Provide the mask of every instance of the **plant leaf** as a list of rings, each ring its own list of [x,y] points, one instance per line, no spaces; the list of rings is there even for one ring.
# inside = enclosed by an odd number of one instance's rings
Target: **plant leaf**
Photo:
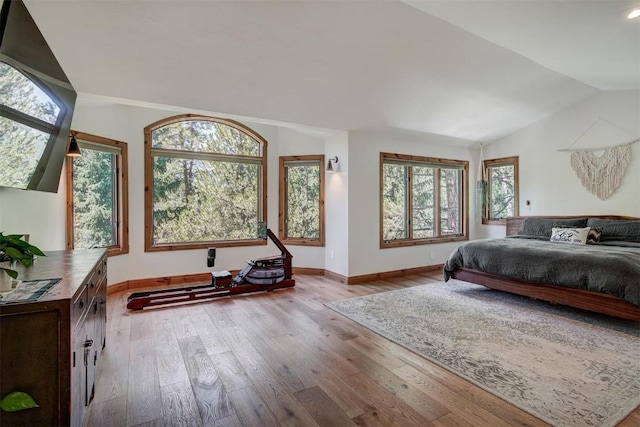
[[[17,260],[21,260],[22,259],[24,255],[17,249],[12,247],[8,247],[4,250],[6,254],[12,258]]]
[[[37,247],[30,244],[29,244],[28,248],[31,253],[37,256],[45,256],[47,255],[38,248]]]
[[[34,401],[31,396],[26,393],[22,392],[12,392],[3,398],[0,402],[0,409],[9,412],[13,412],[32,408],[39,407]]]
[[[17,279],[18,275],[18,272],[14,270],[0,267],[0,269],[5,271],[6,273],[7,274],[14,279]]]

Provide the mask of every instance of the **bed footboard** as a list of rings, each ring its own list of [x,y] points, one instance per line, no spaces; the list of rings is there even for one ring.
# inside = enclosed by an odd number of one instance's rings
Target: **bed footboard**
[[[474,270],[462,268],[453,272],[452,278],[478,284],[491,288],[529,297],[533,299],[537,299],[587,310],[626,319],[640,321],[640,308],[632,304],[609,295],[582,289],[566,288],[550,285],[537,284],[508,279],[495,275]]]

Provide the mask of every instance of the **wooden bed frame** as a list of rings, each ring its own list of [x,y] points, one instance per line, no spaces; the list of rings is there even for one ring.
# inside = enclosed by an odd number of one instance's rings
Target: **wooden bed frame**
[[[453,272],[452,277],[456,279],[482,285],[487,287],[530,297],[530,298],[544,300],[556,304],[561,304],[630,320],[640,321],[640,308],[623,300],[607,294],[586,290],[560,287],[555,285],[531,283],[509,279],[500,276],[469,269],[462,268]],[[537,216],[537,218],[595,218],[625,220],[639,220],[640,218],[624,216],[587,215],[579,216]],[[520,226],[526,216],[507,218],[506,236],[517,235]]]

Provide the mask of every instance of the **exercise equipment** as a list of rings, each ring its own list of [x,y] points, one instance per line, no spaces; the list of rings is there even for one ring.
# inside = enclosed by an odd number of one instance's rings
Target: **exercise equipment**
[[[279,255],[256,259],[247,261],[247,265],[234,277],[227,270],[211,272],[211,283],[203,285],[192,285],[154,291],[134,292],[128,298],[127,309],[140,310],[147,307],[202,300],[247,293],[262,292],[270,292],[278,289],[294,287],[296,282],[292,277],[292,255],[270,229],[266,229],[266,233],[259,233],[273,242],[281,252]],[[209,248],[207,252],[207,267],[213,267],[215,263],[216,248]]]

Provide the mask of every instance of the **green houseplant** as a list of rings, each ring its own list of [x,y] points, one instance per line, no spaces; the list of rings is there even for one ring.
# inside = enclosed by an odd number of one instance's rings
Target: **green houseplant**
[[[18,272],[10,268],[15,261],[27,267],[32,265],[34,260],[34,256],[47,256],[38,248],[23,240],[24,235],[5,235],[0,231],[0,270],[0,286],[0,290],[7,290],[2,288],[2,282],[8,281],[8,290],[11,290],[11,279],[16,279],[18,276]],[[29,394],[17,391],[10,393],[0,400],[0,409],[9,412],[13,412],[38,407]],[[6,266],[1,265],[5,262]]]
[[[30,244],[23,239],[24,235],[4,235],[4,233],[0,232],[0,262],[10,263],[0,267],[7,275],[14,279],[18,278],[18,272],[11,268],[14,262],[19,263],[26,267],[28,267],[32,265],[35,256],[46,256],[40,249],[35,246]]]

